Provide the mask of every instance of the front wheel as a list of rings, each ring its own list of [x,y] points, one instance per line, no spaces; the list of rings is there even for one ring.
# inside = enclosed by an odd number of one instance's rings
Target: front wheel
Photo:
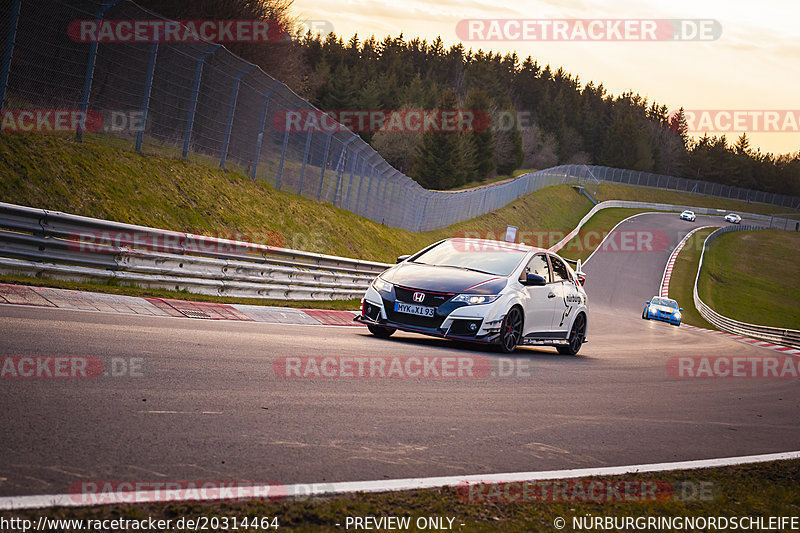
[[[396,329],[397,328],[383,327],[384,326],[367,325],[368,329],[371,333],[377,337],[386,339],[390,337],[391,335],[395,333]]]
[[[512,307],[506,315],[501,326],[500,341],[500,348],[505,353],[513,353],[516,349],[522,336],[523,320],[523,316],[521,310],[517,307]]]
[[[568,345],[564,346],[557,346],[558,353],[564,355],[577,355],[584,341],[586,333],[586,320],[585,315],[581,313],[575,319],[568,340]]]
[[[643,311],[642,316],[643,319],[649,320],[648,311],[648,310],[646,307]]]

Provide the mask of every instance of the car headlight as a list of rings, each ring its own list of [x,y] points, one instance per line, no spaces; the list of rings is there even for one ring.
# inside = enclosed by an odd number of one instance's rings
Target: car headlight
[[[392,290],[393,286],[391,283],[384,281],[381,277],[376,277],[372,284],[373,287],[376,291],[390,293]]]
[[[486,304],[491,303],[498,299],[500,295],[484,295],[464,294],[460,294],[453,298],[451,302],[461,303],[465,303],[469,305],[475,305]]]

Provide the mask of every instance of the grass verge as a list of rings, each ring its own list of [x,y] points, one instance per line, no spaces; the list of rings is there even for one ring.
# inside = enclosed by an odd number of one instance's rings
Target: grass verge
[[[585,262],[591,254],[600,244],[605,236],[621,221],[635,214],[652,211],[648,209],[630,208],[609,208],[598,211],[590,218],[575,237],[569,241],[558,254],[572,260],[580,259]]]
[[[698,287],[699,294],[703,301],[718,313],[733,319],[754,324],[794,329],[800,329],[800,277],[797,272],[800,261],[800,233],[772,230],[732,232],[721,235],[708,244]]]
[[[597,198],[598,202],[608,200],[623,200],[672,204],[688,207],[702,207],[720,209],[733,212],[761,214],[766,215],[791,212],[798,213],[788,208],[765,204],[749,203],[743,201],[726,199],[652,188],[615,184],[600,184]]]
[[[226,172],[203,165],[167,157],[147,156],[121,149],[118,140],[90,135],[83,143],[76,143],[71,136],[3,133],[0,137],[0,200],[7,202],[110,220],[205,235],[218,236],[321,253],[392,263],[398,255],[414,252],[438,240],[471,231],[483,236],[502,236],[507,224],[537,230],[571,230],[593,205],[566,185],[549,187],[522,198],[492,213],[439,230],[419,233],[387,227],[326,203],[320,203],[280,191],[235,171]]]
[[[699,230],[690,237],[676,259],[671,276],[669,288],[669,297],[677,301],[682,308],[682,322],[699,327],[715,330],[717,328],[705,320],[696,309],[693,302],[693,288],[703,244],[707,236],[718,228],[708,228]]]
[[[534,169],[519,169],[514,171],[511,175],[502,175],[496,176],[482,180],[477,180],[469,182],[454,188],[448,189],[444,192],[457,191],[481,187],[518,177],[535,171]]]
[[[262,182],[252,180],[239,171],[220,172],[209,161],[187,162],[163,154],[144,156],[134,152],[119,138],[91,135],[81,144],[68,135],[35,135],[6,133],[0,137],[0,200],[8,202],[117,221],[212,236],[220,236],[285,247],[391,263],[399,255],[414,252],[438,240],[458,235],[502,240],[507,225],[518,226],[521,238],[529,244],[549,247],[574,228],[592,206],[589,200],[565,185],[549,187],[527,195],[494,212],[435,231],[417,233],[386,227],[338,208],[279,191]],[[632,186],[601,184],[598,199],[623,199],[766,213],[783,209],[754,204]],[[601,211],[588,222],[581,234],[563,250],[569,259],[587,258],[602,239],[580,239],[591,232],[607,232],[619,221],[643,209],[610,209]],[[95,284],[74,283],[66,288],[130,294],[191,299],[188,294]],[[546,237],[532,242],[524,235],[539,232]],[[291,306],[316,305],[320,303],[290,302]],[[218,298],[192,295],[192,298],[224,301]],[[6,276],[5,281],[18,283],[22,280]],[[265,300],[235,299],[252,303]]]
[[[37,521],[39,517],[93,520],[116,517],[132,519],[172,519],[173,523],[182,517],[257,517],[277,517],[282,531],[315,532],[344,531],[347,517],[384,516],[410,517],[412,526],[421,517],[453,517],[453,529],[459,531],[502,531],[507,532],[556,531],[553,525],[559,516],[567,522],[564,531],[574,531],[573,519],[596,517],[758,517],[797,516],[800,511],[800,460],[783,461],[728,467],[570,480],[555,501],[538,501],[533,497],[499,501],[480,501],[480,495],[494,494],[492,484],[473,497],[451,488],[305,499],[288,499],[280,502],[147,504],[13,511],[5,515]],[[656,482],[667,489],[665,498],[624,499],[624,491],[619,499],[603,503],[588,502],[587,493],[582,496],[578,487],[587,488],[590,480],[599,480],[607,486],[614,482]],[[541,494],[540,486],[552,486],[540,481],[536,494]],[[508,494],[521,495],[521,490],[514,488]]]

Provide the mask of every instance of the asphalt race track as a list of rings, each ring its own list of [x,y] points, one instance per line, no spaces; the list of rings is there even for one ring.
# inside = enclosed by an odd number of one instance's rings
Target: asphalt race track
[[[497,365],[506,358],[491,350],[460,347],[448,341],[401,333],[386,341],[371,337],[365,328],[297,326],[136,316],[0,305],[0,356],[85,356],[141,360],[140,376],[103,376],[92,379],[5,379],[0,381],[0,422],[3,452],[0,456],[0,496],[65,493],[73,482],[94,480],[131,481],[197,480],[308,483],[561,469],[701,459],[800,450],[800,383],[795,379],[679,379],[667,375],[666,360],[675,355],[772,355],[768,351],[709,334],[640,319],[643,302],[656,293],[671,248],[694,226],[723,223],[720,218],[698,216],[697,223],[681,222],[675,214],[642,215],[622,224],[618,231],[661,230],[670,242],[654,251],[599,251],[585,266],[590,303],[589,342],[578,357],[559,356],[553,348],[521,348],[512,362],[527,365],[529,375],[472,379],[283,379],[273,374],[273,361],[282,356],[484,356]]]

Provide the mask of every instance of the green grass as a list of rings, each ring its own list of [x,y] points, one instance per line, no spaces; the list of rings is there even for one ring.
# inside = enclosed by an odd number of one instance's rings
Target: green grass
[[[0,138],[0,201],[129,223],[206,235],[217,235],[266,244],[362,259],[391,262],[399,255],[414,252],[438,240],[470,231],[481,236],[502,236],[507,224],[533,229],[569,231],[591,207],[591,203],[566,186],[554,186],[524,197],[492,213],[436,231],[418,233],[387,227],[327,204],[284,193],[235,171],[224,172],[204,164],[197,164],[167,157],[145,156],[121,148],[125,144],[118,139],[88,135],[84,143],[76,143],[71,136],[12,134],[4,133]]]
[[[669,288],[669,297],[677,301],[682,309],[682,323],[713,330],[717,328],[705,320],[696,309],[693,300],[693,289],[703,243],[708,235],[718,228],[706,228],[698,231],[688,240],[676,259],[671,276]]]
[[[698,286],[699,294],[703,301],[720,314],[740,321],[762,325],[795,329],[800,329],[800,268],[800,233],[774,230],[759,230],[726,233],[713,240],[708,245]]]
[[[412,253],[440,239],[456,236],[502,239],[507,225],[518,226],[520,240],[535,246],[549,247],[573,229],[593,204],[567,185],[549,187],[527,195],[494,212],[435,231],[416,233],[384,226],[325,203],[319,203],[276,190],[261,181],[253,181],[238,168],[220,171],[212,159],[195,155],[190,162],[177,159],[174,148],[148,144],[148,157],[134,152],[129,141],[109,136],[87,135],[84,143],[76,143],[70,135],[0,134],[0,201],[153,227],[236,239],[315,252],[392,263],[398,255]],[[601,184],[598,199],[625,199],[765,213],[786,209],[631,186]],[[643,209],[610,209],[601,211],[588,222],[583,232],[607,232],[619,221]],[[562,251],[569,259],[587,258],[600,239],[574,240]],[[87,288],[141,295],[144,289],[75,283],[68,288]],[[188,297],[184,294],[161,290],[160,296]],[[8,281],[21,282],[13,277],[3,278]],[[220,298],[195,296],[216,301]]]
[[[744,201],[724,199],[708,196],[695,195],[683,192],[661,190],[652,188],[602,183],[599,187],[597,201],[614,200],[624,200],[672,204],[689,207],[702,207],[713,208],[742,213],[750,213],[767,215],[779,213],[798,212],[787,208],[765,204],[749,203]]]
[[[565,518],[567,526],[563,531],[572,531],[572,517],[601,516],[663,517],[740,516],[797,516],[800,510],[800,459],[732,467],[580,479],[585,487],[588,480],[658,482],[665,487],[691,487],[678,490],[678,497],[668,497],[658,501],[618,501],[603,503],[588,503],[584,501],[533,502],[507,501],[498,502],[470,501],[469,496],[450,488],[376,494],[362,494],[306,499],[289,499],[277,502],[148,504],[8,511],[3,518],[20,517],[35,521],[41,516],[69,519],[98,519],[120,517],[131,519],[178,519],[182,517],[278,517],[281,531],[316,532],[344,531],[347,516],[386,516],[411,517],[413,523],[420,517],[453,517],[455,531],[483,532],[488,531],[518,532],[539,531],[558,531],[552,526],[557,517]]]
[[[500,175],[485,179],[472,181],[462,185],[446,190],[449,191],[457,191],[479,187],[510,179],[511,178],[515,178],[524,174],[530,173],[536,171],[533,169],[519,169],[514,171],[511,175]]]
[[[648,209],[630,208],[608,208],[599,211],[590,218],[575,237],[571,240],[559,251],[559,255],[569,259],[585,261],[600,244],[605,236],[609,233],[611,229],[621,221],[635,214],[652,211]]]

